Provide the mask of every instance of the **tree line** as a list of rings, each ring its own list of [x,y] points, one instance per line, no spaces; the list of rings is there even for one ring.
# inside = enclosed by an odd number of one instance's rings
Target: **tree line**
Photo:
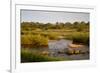
[[[38,28],[41,29],[45,30],[52,29],[77,29],[77,31],[82,31],[84,29],[89,29],[89,24],[91,23],[87,22],[81,21],[83,22],[72,22],[74,23],[67,22],[65,23],[61,22],[51,23],[47,23],[33,22],[22,22],[21,24],[21,28],[24,30],[30,30],[33,29],[31,30],[35,29],[34,30]]]

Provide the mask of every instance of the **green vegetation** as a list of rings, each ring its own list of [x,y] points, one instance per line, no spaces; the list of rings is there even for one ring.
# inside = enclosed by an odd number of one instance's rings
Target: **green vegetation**
[[[25,44],[31,44],[33,46],[31,47],[35,47],[46,46],[48,45],[48,38],[44,37],[45,36],[35,35],[22,35],[21,38],[21,44],[27,45]]]
[[[66,59],[60,58],[56,58],[50,57],[46,55],[47,56],[42,55],[40,52],[32,51],[24,49],[22,49],[21,52],[21,62],[40,62],[53,61],[64,61]],[[66,60],[68,60],[67,58]]]
[[[73,36],[73,43],[78,43],[86,45],[89,45],[89,34],[87,33],[79,33],[81,34],[77,34]]]
[[[30,44],[34,46],[35,44],[35,46],[37,45],[38,47],[41,46],[39,47],[43,46],[47,46],[48,44],[48,40],[56,40],[62,37],[63,38],[73,40],[74,43],[79,43],[87,45],[89,45],[89,21],[88,23],[82,22],[74,22],[73,24],[68,22],[64,23],[60,23],[56,22],[55,24],[47,23],[45,24],[37,22],[36,23],[34,22],[22,22],[21,25],[21,44]]]
[[[21,25],[21,50],[22,48],[21,53],[21,61],[24,62],[38,62],[42,61],[40,62],[44,61],[42,62],[47,61],[54,61],[63,60],[60,58],[61,59],[57,58],[52,58],[47,55],[43,56],[45,55],[43,55],[39,52],[38,52],[39,49],[38,48],[44,49],[42,48],[47,47],[48,47],[48,41],[51,40],[56,40],[63,39],[72,40],[73,42],[74,43],[81,44],[89,46],[89,22],[85,23],[87,22],[79,22],[69,23],[71,22],[62,23],[58,22],[54,23],[47,23],[31,22],[22,22]],[[33,49],[34,50],[35,47],[37,50],[37,51],[32,51],[32,52],[29,50]],[[69,54],[73,54],[73,51],[69,51]],[[23,50],[23,48],[28,48],[28,50]],[[79,51],[76,51],[76,53],[79,53]]]
[[[73,40],[73,43],[82,44],[90,46],[89,45],[89,32],[75,32],[66,36],[66,39]]]

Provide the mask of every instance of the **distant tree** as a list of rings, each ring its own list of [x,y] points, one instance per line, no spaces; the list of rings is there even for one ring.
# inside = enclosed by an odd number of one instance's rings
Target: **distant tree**
[[[87,24],[83,21],[79,23],[82,25],[83,25]]]
[[[87,22],[86,25],[89,25],[90,23],[91,22]]]
[[[60,24],[58,23],[60,22],[56,22],[56,25]]]
[[[79,24],[79,22],[74,22],[73,24],[73,28],[77,29]]]
[[[72,24],[77,25],[79,24],[79,22],[75,22]]]

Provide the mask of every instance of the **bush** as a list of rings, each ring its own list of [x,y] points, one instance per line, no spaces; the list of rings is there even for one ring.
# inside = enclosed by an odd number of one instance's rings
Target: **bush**
[[[21,44],[32,44],[32,36],[30,35],[21,35]]]
[[[77,43],[87,45],[89,45],[89,34],[83,33],[79,33],[81,34],[77,34],[72,37],[73,43]]]
[[[49,32],[48,37],[50,40],[54,40],[58,39],[58,35],[51,33],[50,34]]]
[[[89,47],[89,33],[87,32],[74,32],[70,34],[65,36],[65,39],[70,40],[74,41],[73,42],[73,43],[80,44],[88,45]]]
[[[47,46],[48,44],[48,38],[40,35],[21,35],[21,44],[30,44],[34,46],[32,47],[36,47]]]

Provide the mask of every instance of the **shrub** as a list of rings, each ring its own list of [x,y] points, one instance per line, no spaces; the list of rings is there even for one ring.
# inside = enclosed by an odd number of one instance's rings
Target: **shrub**
[[[48,38],[40,35],[21,35],[21,44],[30,44],[34,46],[32,47],[36,47],[47,46],[48,44]]]
[[[54,40],[58,39],[58,35],[51,33],[48,34],[49,39]]]
[[[73,35],[72,39],[73,41],[73,43],[79,43],[87,45],[89,45],[89,34],[84,33],[80,33],[80,34]]]
[[[73,40],[73,43],[82,44],[90,46],[89,45],[89,33],[87,32],[73,32],[70,34],[65,36],[65,39],[69,40]]]
[[[32,44],[32,36],[30,35],[21,35],[21,44]]]

